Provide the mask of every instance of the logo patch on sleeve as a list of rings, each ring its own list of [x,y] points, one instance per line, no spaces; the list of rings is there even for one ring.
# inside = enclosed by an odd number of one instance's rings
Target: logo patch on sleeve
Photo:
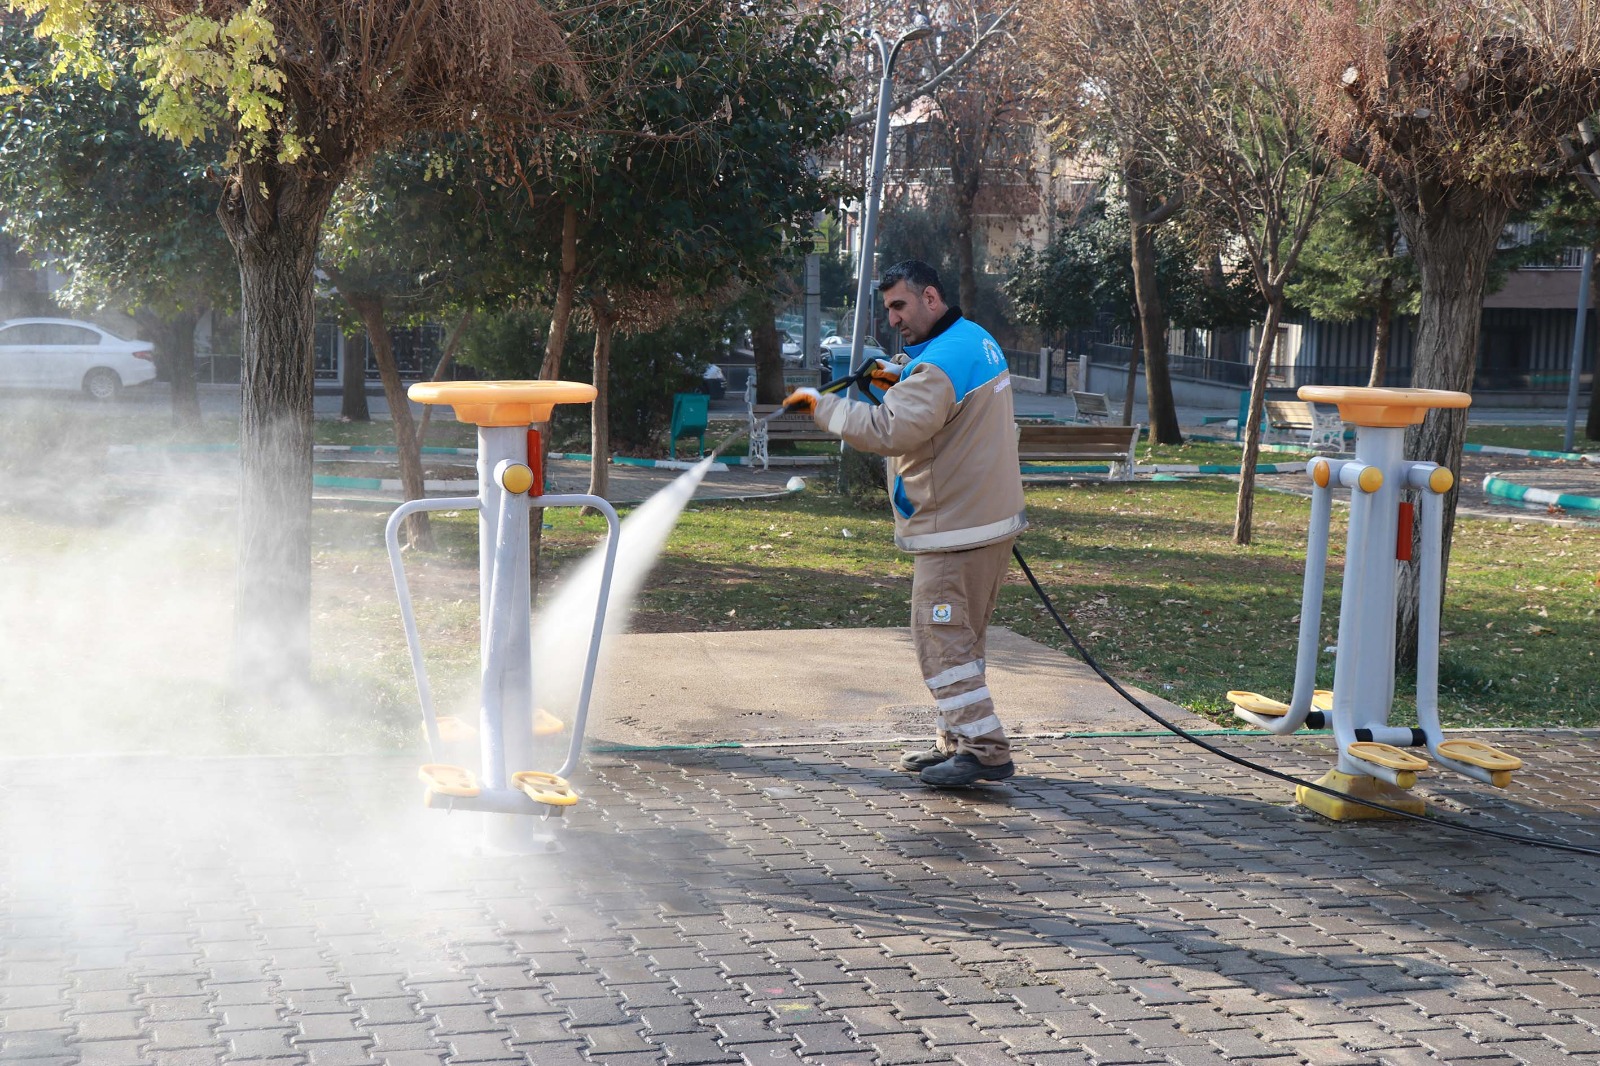
[[[953,610],[951,604],[946,603],[932,605],[932,622],[935,624],[947,624],[953,621]]]

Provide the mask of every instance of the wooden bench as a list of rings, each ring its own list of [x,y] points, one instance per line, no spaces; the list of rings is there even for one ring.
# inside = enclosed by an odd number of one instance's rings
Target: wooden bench
[[[1093,426],[1018,424],[1018,459],[1023,462],[1054,461],[1107,461],[1110,466],[1108,480],[1131,480],[1136,460],[1135,453],[1141,429],[1141,425],[1123,426]]]
[[[1314,450],[1340,453],[1346,450],[1344,423],[1335,411],[1326,411],[1307,401],[1269,401],[1265,401],[1263,418],[1267,443],[1307,443]]]
[[[1111,416],[1106,394],[1072,391],[1071,395],[1075,404],[1077,419],[1092,424],[1104,424]]]
[[[752,463],[759,460],[764,471],[768,468],[769,459],[768,446],[771,441],[838,441],[837,437],[817,428],[810,414],[801,412],[788,412],[778,415],[769,422],[763,420],[769,415],[782,409],[782,405],[752,404],[748,409],[751,428],[749,435],[749,457]]]

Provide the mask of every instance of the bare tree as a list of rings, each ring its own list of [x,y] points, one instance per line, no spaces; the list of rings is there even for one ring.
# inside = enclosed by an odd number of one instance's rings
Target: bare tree
[[[1239,257],[1248,268],[1267,309],[1255,355],[1233,534],[1234,543],[1249,544],[1252,538],[1254,468],[1259,452],[1264,395],[1285,306],[1285,288],[1323,204],[1334,162],[1317,133],[1312,110],[1295,83],[1294,45],[1299,35],[1295,20],[1252,3],[1212,4],[1209,27],[1192,21],[1174,27],[1164,46],[1173,53],[1189,52],[1195,61],[1183,75],[1166,83],[1165,98],[1151,92],[1175,136],[1152,147],[1227,215]]]
[[[1055,105],[1055,132],[1068,150],[1081,154],[1097,150],[1104,154],[1119,175],[1129,207],[1129,238],[1152,439],[1160,443],[1182,443],[1167,362],[1167,321],[1155,272],[1154,232],[1175,217],[1188,195],[1180,175],[1167,164],[1165,156],[1176,151],[1175,132],[1162,109],[1170,100],[1169,82],[1182,77],[1220,42],[1204,39],[1204,28],[1211,24],[1210,5],[1203,0],[1031,0],[1025,8],[1029,29],[1026,44],[1038,72],[1039,91]]]
[[[927,92],[934,104],[930,126],[934,143],[920,163],[946,172],[955,222],[955,244],[960,304],[970,313],[977,308],[976,259],[979,195],[987,189],[993,196],[1032,184],[1035,156],[1031,109],[1035,87],[1027,54],[1018,48],[1019,18],[1012,14],[1010,27],[1005,29],[1005,8],[980,0],[945,4],[944,47],[974,52],[973,58]],[[915,166],[918,160],[908,156],[908,163]],[[976,46],[992,39],[988,48]]]
[[[1392,203],[1420,274],[1421,290],[1412,381],[1418,387],[1470,392],[1477,358],[1482,304],[1490,262],[1512,206],[1565,164],[1557,143],[1600,106],[1600,0],[1292,0],[1290,7],[1305,26],[1299,51],[1302,83],[1319,104],[1327,135],[1345,157],[1375,174]],[[1435,410],[1408,433],[1406,454],[1458,470],[1467,421],[1465,410]],[[1401,571],[1398,643],[1408,657],[1414,651],[1417,622],[1417,567]],[[1454,490],[1445,500],[1444,554],[1447,566],[1457,498]]]

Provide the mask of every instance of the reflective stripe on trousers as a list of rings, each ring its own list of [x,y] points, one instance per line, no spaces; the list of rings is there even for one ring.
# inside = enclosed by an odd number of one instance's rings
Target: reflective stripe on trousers
[[[938,745],[944,751],[971,753],[985,764],[994,765],[1008,762],[1011,753],[987,684],[985,656],[986,631],[1010,560],[1011,540],[957,552],[932,552],[915,555],[912,601],[912,631],[921,667],[937,710]]]

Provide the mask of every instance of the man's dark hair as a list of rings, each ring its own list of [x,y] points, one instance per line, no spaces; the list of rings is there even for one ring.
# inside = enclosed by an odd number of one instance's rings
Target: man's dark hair
[[[948,298],[936,270],[928,264],[919,260],[906,260],[891,267],[883,274],[877,287],[879,292],[885,292],[903,280],[910,288],[919,293],[928,287],[933,287],[937,292],[941,300],[948,303]]]

